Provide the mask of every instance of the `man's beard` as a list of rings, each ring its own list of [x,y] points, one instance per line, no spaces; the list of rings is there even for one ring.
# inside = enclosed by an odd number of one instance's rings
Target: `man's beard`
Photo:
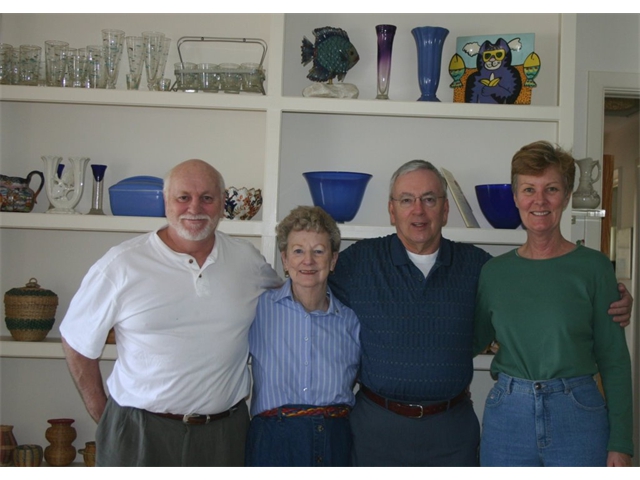
[[[216,225],[213,219],[207,215],[202,214],[198,215],[193,215],[185,214],[179,216],[177,220],[170,222],[171,226],[175,229],[178,235],[185,240],[194,241],[200,241],[209,237],[215,229]],[[192,231],[185,227],[181,222],[181,220],[208,220],[208,223],[201,229],[197,231]]]

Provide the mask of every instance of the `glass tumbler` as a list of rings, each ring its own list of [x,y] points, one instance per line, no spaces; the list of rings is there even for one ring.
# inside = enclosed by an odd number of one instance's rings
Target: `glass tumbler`
[[[87,45],[86,50],[85,70],[84,79],[84,86],[87,88],[106,88],[107,82],[107,78],[105,54],[105,50],[103,45]]]
[[[63,80],[66,70],[67,62],[67,58],[69,51],[69,43],[64,41],[56,40],[47,40],[45,43],[45,77],[47,86],[52,86],[59,87],[63,86]]]
[[[218,65],[210,63],[203,63],[198,65],[198,88],[205,92],[215,93],[219,91],[220,85],[220,75],[218,72]]]
[[[196,64],[192,62],[176,62],[174,65],[174,72],[177,81],[176,86],[179,91],[192,92],[197,91],[198,87],[197,83],[198,77]]]
[[[19,58],[18,83],[21,85],[27,85],[36,86],[38,85],[40,70],[40,60],[42,48],[40,46],[30,45],[20,45],[19,50]]]
[[[8,85],[11,84],[12,71],[13,59],[13,52],[14,50],[12,45],[3,43],[0,43],[0,84]]]
[[[263,82],[265,78],[264,72],[259,63],[244,63],[239,66],[242,71],[242,81],[241,86],[243,91],[249,92],[264,93],[264,89]]]
[[[224,63],[219,65],[221,72],[221,87],[225,93],[231,93],[235,94],[239,93],[241,85],[241,75],[238,71],[239,69],[239,65],[234,63]]]

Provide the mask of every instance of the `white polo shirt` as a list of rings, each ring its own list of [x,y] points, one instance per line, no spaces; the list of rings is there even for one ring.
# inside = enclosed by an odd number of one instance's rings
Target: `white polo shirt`
[[[186,414],[190,413],[213,414],[227,410],[249,394],[250,376],[247,365],[248,353],[248,332],[255,315],[258,298],[265,289],[281,285],[282,281],[254,246],[247,241],[230,237],[218,231],[214,248],[202,267],[190,255],[177,253],[169,248],[154,231],[117,245],[91,267],[74,297],[60,327],[61,334],[73,349],[86,357],[95,359],[100,356],[109,330],[114,327],[116,332],[118,357],[107,383],[110,394],[119,405],[136,407],[158,413]]]

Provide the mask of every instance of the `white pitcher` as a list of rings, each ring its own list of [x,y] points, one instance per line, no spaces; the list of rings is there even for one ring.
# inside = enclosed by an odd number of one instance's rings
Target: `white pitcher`
[[[593,183],[597,182],[600,178],[601,174],[601,167],[599,161],[591,158],[585,158],[580,160],[576,160],[580,173],[579,180],[579,184],[572,196],[572,207],[580,209],[596,209],[600,203],[600,197],[593,187]],[[593,179],[593,168],[597,168],[596,177]]]

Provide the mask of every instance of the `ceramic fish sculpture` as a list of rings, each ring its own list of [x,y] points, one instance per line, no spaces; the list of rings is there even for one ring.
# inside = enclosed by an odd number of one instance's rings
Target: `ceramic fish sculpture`
[[[304,36],[301,49],[302,55],[302,64],[306,65],[313,60],[313,65],[306,78],[316,82],[327,82],[332,85],[333,78],[337,77],[338,81],[342,81],[345,77],[348,70],[352,68],[359,60],[358,52],[349,39],[347,32],[341,29],[328,26],[312,30],[315,37],[315,44],[313,44]]]

